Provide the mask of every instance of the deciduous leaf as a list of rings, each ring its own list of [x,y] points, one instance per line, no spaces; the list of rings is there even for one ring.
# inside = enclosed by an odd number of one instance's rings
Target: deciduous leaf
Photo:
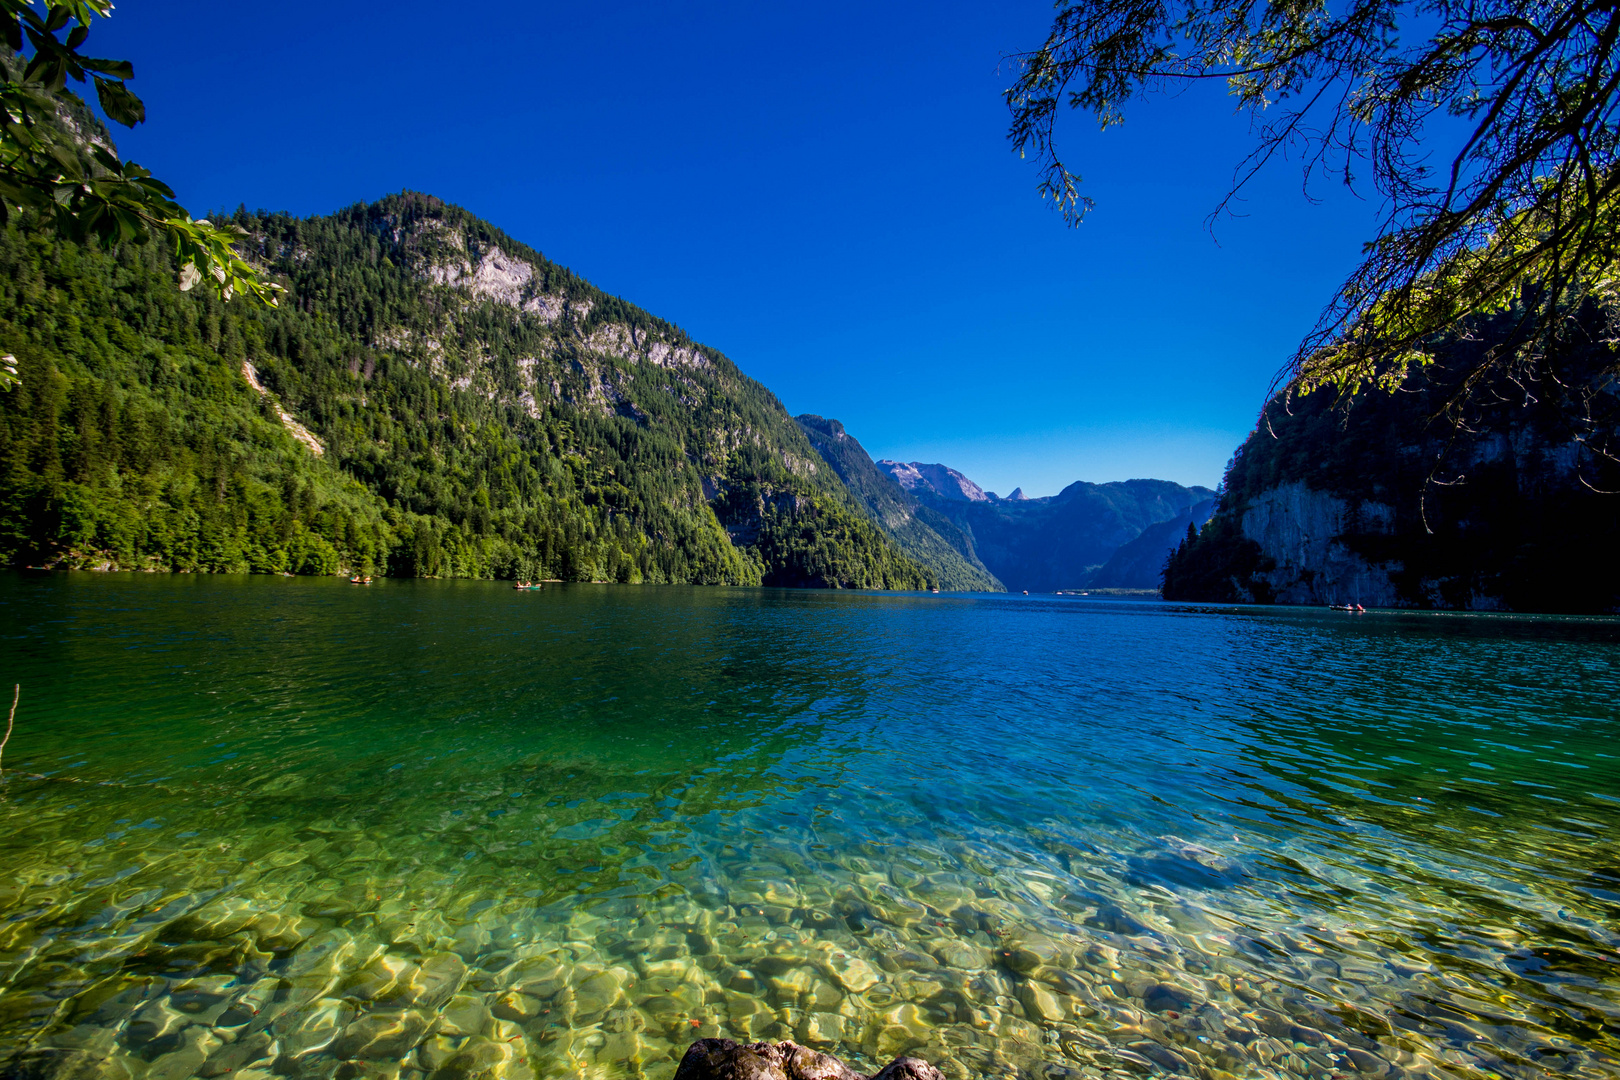
[[[100,105],[109,118],[127,127],[132,127],[145,120],[145,112],[144,103],[121,82],[98,78],[94,80]]]

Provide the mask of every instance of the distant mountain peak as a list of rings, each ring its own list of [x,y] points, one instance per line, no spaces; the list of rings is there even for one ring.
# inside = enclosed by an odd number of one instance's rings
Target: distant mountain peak
[[[932,464],[917,462],[906,463],[884,459],[875,463],[879,468],[887,472],[907,491],[952,501],[987,502],[992,500],[979,486],[958,471],[937,463]]]
[[[1118,552],[1152,527],[1155,531],[1110,570],[1114,587],[1151,588],[1164,557],[1155,545],[1168,536],[1178,542],[1185,532],[1190,509],[1215,495],[1207,488],[1190,488],[1165,480],[1137,479],[1097,484],[1077,480],[1052,496],[1029,497],[1018,487],[1005,497],[983,491],[958,472],[941,465],[884,461],[876,463],[908,493],[970,537],[973,551],[984,567],[1009,589],[1039,591],[1086,586],[1094,574]],[[1157,529],[1159,523],[1182,518],[1169,529]]]

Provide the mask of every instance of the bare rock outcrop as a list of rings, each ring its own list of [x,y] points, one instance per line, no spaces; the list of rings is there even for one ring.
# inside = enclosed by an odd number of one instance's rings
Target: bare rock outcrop
[[[876,462],[877,466],[890,474],[904,489],[915,494],[928,495],[945,500],[971,502],[988,502],[991,498],[978,485],[959,472],[944,465],[918,462],[905,463],[882,458]]]
[[[1373,563],[1354,551],[1345,541],[1345,535],[1387,535],[1393,530],[1394,508],[1371,500],[1354,504],[1344,498],[1314,490],[1297,480],[1269,490],[1250,501],[1240,521],[1244,536],[1258,544],[1263,554],[1275,563],[1275,569],[1264,573],[1279,603],[1312,605],[1355,603],[1377,607],[1399,606],[1402,600],[1392,577],[1402,569],[1400,563]]]
[[[258,378],[257,371],[251,362],[245,359],[242,363],[242,374],[249,385],[264,398],[270,399],[277,412],[282,423],[298,442],[303,443],[317,458],[324,455],[324,447],[312,433],[275,400],[271,393]]]
[[[697,1039],[684,1055],[673,1080],[945,1080],[941,1071],[921,1059],[906,1057],[896,1059],[870,1078],[851,1069],[840,1059],[790,1042],[739,1044],[729,1038]]]

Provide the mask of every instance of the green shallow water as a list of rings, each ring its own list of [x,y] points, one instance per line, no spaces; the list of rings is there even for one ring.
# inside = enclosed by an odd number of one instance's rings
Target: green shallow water
[[[1620,1077],[1620,622],[1215,608],[1074,599],[591,587],[519,593],[495,584],[76,575],[0,577],[1,681],[24,686],[0,797],[0,1070],[6,1077],[483,1080],[576,1076],[668,1079],[692,1037],[791,1038],[871,1068],[902,1052],[929,1058],[951,1076],[1345,1077]]]

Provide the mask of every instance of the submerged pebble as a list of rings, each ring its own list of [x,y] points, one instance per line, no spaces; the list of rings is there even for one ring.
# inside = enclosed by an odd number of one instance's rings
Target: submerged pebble
[[[1530,1080],[1620,1076],[1620,943],[1613,922],[1616,809],[1556,807],[1531,836],[1474,812],[1531,811],[1483,788],[1416,808],[1388,793],[1335,805],[1297,776],[1231,780],[1232,829],[1169,805],[1175,791],[1144,763],[1126,786],[1046,758],[1047,727],[985,748],[1005,786],[960,782],[982,749],[964,742],[941,764],[911,751],[821,760],[831,744],[801,735],[866,691],[857,682],[806,705],[788,707],[767,694],[742,719],[698,709],[681,715],[705,755],[669,751],[683,724],[634,724],[579,743],[551,713],[523,717],[551,741],[505,721],[482,730],[474,708],[430,736],[402,769],[400,747],[351,749],[343,771],[314,755],[282,764],[333,715],[252,714],[275,737],[272,773],[210,772],[208,784],[122,787],[8,780],[0,810],[0,1077],[22,1080],[669,1080],[694,1038],[793,1041],[869,1070],[900,1055],[923,1057],[951,1079],[1056,1080],[1174,1076],[1210,1080]],[[942,725],[984,688],[952,684],[926,713]],[[1016,693],[1040,697],[1040,684],[995,685],[975,723]],[[1234,756],[1233,775],[1282,770],[1275,755]],[[1148,811],[1180,820],[1166,827],[1141,821]],[[1038,801],[1016,785],[1048,785]]]

